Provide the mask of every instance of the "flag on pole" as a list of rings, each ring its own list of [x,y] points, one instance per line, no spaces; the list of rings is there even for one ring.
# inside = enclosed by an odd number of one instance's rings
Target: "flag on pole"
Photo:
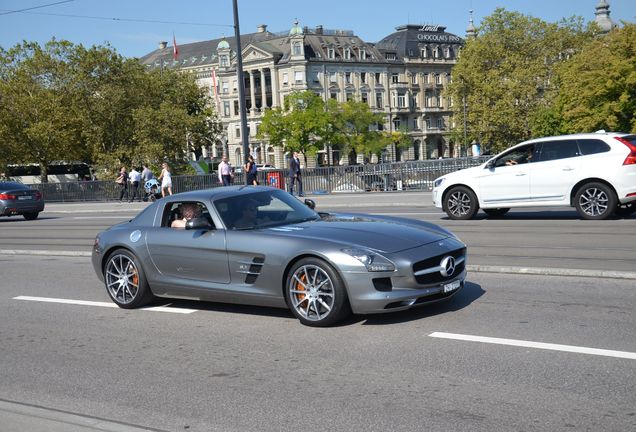
[[[212,69],[212,87],[214,94],[216,105],[217,113],[219,109],[219,102],[220,104],[217,88],[217,83],[216,78],[215,69]]]
[[[173,34],[173,60],[177,60],[179,52],[175,37],[174,32]]]

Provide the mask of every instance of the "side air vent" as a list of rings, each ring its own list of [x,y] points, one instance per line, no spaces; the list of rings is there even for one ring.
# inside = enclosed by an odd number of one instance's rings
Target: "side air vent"
[[[264,257],[255,257],[250,261],[238,261],[239,267],[238,273],[245,274],[245,278],[244,283],[249,284],[254,284],[256,280],[260,274],[264,263]]]

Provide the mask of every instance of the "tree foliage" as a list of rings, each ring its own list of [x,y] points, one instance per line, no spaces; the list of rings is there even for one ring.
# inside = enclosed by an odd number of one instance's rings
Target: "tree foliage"
[[[636,24],[625,23],[622,28],[613,30],[608,34],[595,39],[583,48],[581,52],[562,65],[558,70],[561,90],[557,101],[555,110],[562,119],[562,129],[567,133],[582,132],[589,132],[600,129],[636,133]]]
[[[36,43],[25,42],[5,51],[0,48],[0,139],[4,163],[20,163],[37,162],[43,167],[43,181],[46,181],[45,166],[56,160],[82,160],[111,172],[121,165],[139,165],[143,160],[158,163],[163,158],[178,162],[199,145],[213,141],[220,132],[220,122],[211,108],[204,91],[197,86],[192,76],[168,70],[147,70],[135,59],[125,59],[108,46],[94,46],[90,48],[54,39],[42,46]]]
[[[499,8],[490,16],[486,17],[478,30],[478,37],[468,40],[454,69],[452,82],[447,91],[454,101],[455,137],[463,128],[463,103],[464,97],[468,108],[466,118],[468,141],[476,140],[487,145],[493,150],[497,151],[517,142],[531,137],[534,129],[547,130],[555,126],[552,122],[551,108],[559,90],[555,79],[556,67],[580,50],[586,41],[593,37],[593,28],[584,29],[581,18],[572,18],[556,23],[548,23],[536,18]]]

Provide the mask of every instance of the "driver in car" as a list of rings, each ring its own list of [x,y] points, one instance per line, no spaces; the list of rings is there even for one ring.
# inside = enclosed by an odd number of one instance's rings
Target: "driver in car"
[[[194,218],[200,217],[201,211],[198,205],[194,203],[185,203],[180,206],[181,218],[174,220],[171,224],[171,228],[185,228],[187,221]]]

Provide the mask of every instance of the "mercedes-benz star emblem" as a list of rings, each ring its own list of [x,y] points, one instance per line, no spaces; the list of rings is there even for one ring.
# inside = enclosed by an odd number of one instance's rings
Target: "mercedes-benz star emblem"
[[[455,269],[455,261],[454,257],[450,256],[445,256],[440,263],[441,271],[440,269],[440,274],[444,277],[448,277],[452,275],[454,273]]]

